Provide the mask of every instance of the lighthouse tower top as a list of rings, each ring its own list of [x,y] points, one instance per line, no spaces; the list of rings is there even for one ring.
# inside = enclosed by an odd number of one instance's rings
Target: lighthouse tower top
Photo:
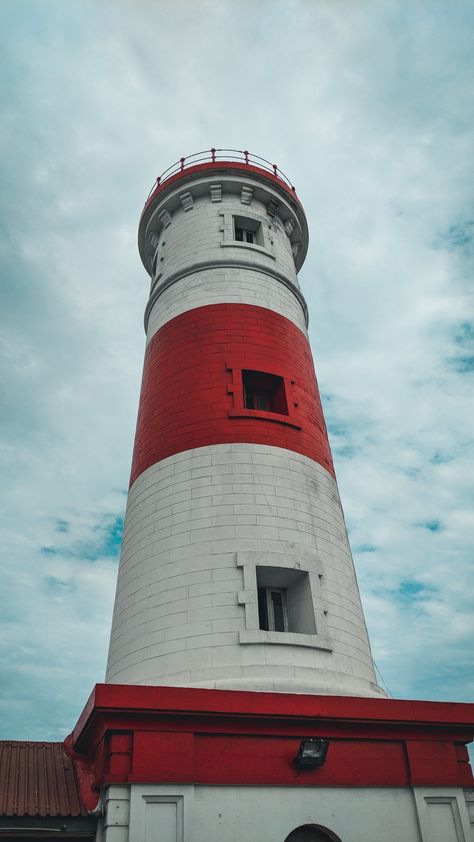
[[[226,190],[237,195],[241,192],[243,175],[246,182],[254,185],[253,190],[248,186],[248,200],[243,203],[250,205],[252,198],[260,199],[270,206],[270,215],[278,209],[278,215],[286,229],[294,250],[296,269],[300,269],[304,261],[308,246],[308,228],[305,214],[294,187],[286,175],[274,164],[245,150],[223,149],[212,148],[180,159],[157,178],[146,201],[139,225],[139,247],[142,260],[148,272],[152,274],[153,245],[146,236],[150,230],[150,222],[155,216],[158,207],[162,208],[163,203],[170,203],[173,207],[179,205],[179,195],[184,190],[187,183],[192,181],[194,197],[207,194],[209,182],[217,179],[225,181]],[[214,200],[218,201],[218,192],[216,188]]]
[[[278,167],[246,152],[214,149],[181,159],[158,179],[146,202],[139,224],[139,253],[152,282],[145,314],[147,345],[107,671],[107,683],[189,686],[208,688],[380,695],[377,685],[307,334],[307,307],[296,276],[308,249],[308,225],[295,189]]]
[[[139,250],[144,265],[149,274],[153,274],[154,245],[151,233],[164,226],[174,210],[182,205],[185,211],[192,208],[192,204],[181,199],[188,183],[193,183],[193,199],[209,194],[209,184],[218,180],[210,194],[215,202],[220,201],[224,184],[226,193],[239,196],[242,204],[250,206],[252,200],[261,201],[267,208],[269,215],[273,218],[278,208],[278,216],[290,240],[294,256],[296,272],[300,269],[304,261],[308,246],[308,228],[305,214],[295,189],[288,178],[276,165],[246,151],[213,148],[187,157],[183,157],[158,177],[151,190],[144,207],[139,226]],[[244,177],[246,186],[241,186]],[[167,213],[162,212],[165,206]]]

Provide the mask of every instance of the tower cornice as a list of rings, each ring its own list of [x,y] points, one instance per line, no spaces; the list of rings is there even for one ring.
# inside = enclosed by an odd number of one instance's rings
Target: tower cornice
[[[185,210],[192,209],[193,196],[209,191],[210,201],[216,201],[212,188],[218,187],[236,192],[242,190],[247,191],[253,182],[254,189],[266,199],[269,217],[279,216],[284,225],[288,225],[288,234],[293,250],[296,272],[302,267],[308,249],[309,237],[307,221],[303,208],[294,188],[274,164],[274,172],[244,161],[222,160],[207,160],[197,164],[192,163],[193,155],[189,158],[180,160],[192,162],[175,171],[173,166],[158,178],[146,202],[139,222],[138,242],[141,259],[148,273],[153,275],[153,245],[151,241],[170,221],[174,210],[182,204]],[[192,186],[192,193],[187,194],[184,188]]]

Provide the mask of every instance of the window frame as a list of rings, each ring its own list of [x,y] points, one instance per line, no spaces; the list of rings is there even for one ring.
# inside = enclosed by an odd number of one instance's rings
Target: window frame
[[[250,358],[244,362],[230,359],[226,360],[226,369],[231,375],[231,381],[227,386],[227,391],[233,398],[233,405],[228,411],[228,418],[250,418],[283,424],[298,430],[302,429],[299,414],[299,403],[295,399],[294,388],[296,381],[289,376],[286,370],[276,370],[274,362],[263,359],[257,360]],[[250,409],[245,406],[243,371],[265,374],[281,378],[286,402],[287,411],[282,413],[271,410]]]
[[[221,219],[221,223],[219,227],[222,234],[221,247],[229,247],[257,252],[276,261],[274,243],[268,232],[269,221],[264,216],[247,211],[244,215],[237,214],[229,210],[219,210],[218,214]],[[254,241],[250,242],[240,241],[236,239],[236,228],[246,231],[254,235]]]
[[[284,377],[270,372],[265,372],[246,368],[241,370],[242,380],[243,405],[245,409],[249,409],[260,412],[269,412],[281,415],[288,415],[288,403],[286,386]],[[258,396],[267,398],[268,403],[268,407],[248,406],[248,400],[250,394],[258,398]],[[271,408],[272,403],[274,405],[280,403],[280,409]],[[259,384],[259,377],[261,381]]]
[[[245,246],[259,246],[261,249],[264,245],[264,238],[262,221],[255,217],[247,216],[243,216],[239,214],[232,214],[233,238],[235,242]],[[239,230],[243,236],[242,240],[238,240],[237,233]],[[244,235],[250,235],[252,239],[248,240]]]
[[[243,577],[243,590],[238,592],[238,604],[244,606],[245,628],[239,632],[239,644],[266,644],[295,645],[328,651],[332,651],[332,644],[328,634],[321,592],[321,574],[317,557],[298,557],[298,561],[284,553],[252,551],[237,551],[236,556],[236,566],[242,569]],[[287,571],[307,574],[316,631],[314,634],[288,631],[261,630],[258,607],[257,568],[265,568],[269,573],[276,568]]]
[[[264,597],[266,612],[266,624],[268,628],[262,627],[262,618],[260,614],[260,602],[258,602],[259,606],[259,625],[261,630],[265,631],[282,632],[284,633],[289,631],[288,622],[287,597],[287,589],[274,586],[258,586],[258,579],[257,582],[257,599],[261,593]],[[274,628],[276,624],[275,619],[274,602],[272,598],[273,592],[281,595],[282,621],[283,629]]]
[[[255,232],[235,225],[235,218],[234,220],[234,233],[236,242],[241,242],[245,244],[256,244],[256,237]],[[237,232],[242,233],[242,240],[237,236]],[[249,236],[252,239],[248,239]]]

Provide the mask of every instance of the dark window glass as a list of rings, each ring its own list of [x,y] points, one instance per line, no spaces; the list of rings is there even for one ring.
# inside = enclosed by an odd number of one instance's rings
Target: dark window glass
[[[285,389],[284,379],[279,376],[255,371],[243,370],[242,375],[244,399],[244,408],[278,413],[288,415],[288,410]]]
[[[251,243],[255,243],[255,236],[256,238],[255,232],[236,226],[235,229],[235,240],[241,242]]]
[[[267,604],[267,592],[265,588],[258,588],[258,603],[259,621],[259,625],[260,629],[269,631],[268,615]]]
[[[281,592],[272,590],[270,594],[271,598],[273,612],[274,624],[274,631],[284,631],[285,629],[284,617],[283,608],[283,600]]]

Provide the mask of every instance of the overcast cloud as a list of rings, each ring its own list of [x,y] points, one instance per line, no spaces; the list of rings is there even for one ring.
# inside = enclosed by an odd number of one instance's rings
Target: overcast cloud
[[[155,177],[181,156],[214,146],[249,149],[279,164],[296,186],[310,225],[310,251],[299,277],[310,308],[312,346],[375,659],[393,696],[467,701],[473,697],[472,536],[474,318],[472,303],[472,265],[474,253],[472,3],[339,0],[221,0],[214,2],[131,0],[0,0],[1,125],[1,348],[2,428],[0,714],[2,738],[59,739],[71,730],[94,683],[103,680],[144,350],[143,315],[149,285],[135,246],[140,210]]]

